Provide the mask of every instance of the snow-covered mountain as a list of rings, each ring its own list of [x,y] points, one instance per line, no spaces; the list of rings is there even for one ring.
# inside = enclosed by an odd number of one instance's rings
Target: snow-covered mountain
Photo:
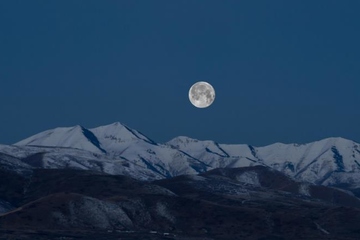
[[[360,144],[353,141],[341,138],[329,138],[306,144],[287,144],[277,143],[262,147],[257,147],[245,144],[220,144],[213,141],[202,141],[183,136],[177,137],[164,144],[155,142],[143,134],[123,124],[118,122],[112,124],[91,129],[87,129],[81,126],[65,128],[58,128],[42,132],[19,142],[12,146],[0,145],[0,153],[16,159],[15,163],[24,169],[26,165],[30,169],[35,167],[48,168],[76,168],[93,170],[113,174],[123,174],[142,179],[158,179],[186,174],[193,174],[207,171],[216,168],[230,168],[259,165],[269,166],[286,174],[297,180],[319,184],[337,186],[341,185],[351,188],[360,188]],[[5,163],[9,166],[9,159]]]
[[[100,143],[94,134],[90,131],[81,126],[78,125],[73,127],[60,128],[56,128],[51,130],[45,131],[23,140],[15,144],[21,146],[25,145],[38,146],[63,147],[75,148],[93,152],[98,153],[105,153],[105,150],[100,147]]]
[[[85,129],[84,127],[78,126],[67,128],[59,128],[42,132],[19,142],[12,146],[0,146],[0,151],[12,156],[14,156],[35,167],[56,168],[63,168],[68,167],[94,170],[112,174],[124,174],[143,179],[159,179],[184,174],[193,174],[211,169],[211,167],[188,154],[176,149],[169,145],[159,144],[137,131],[117,122],[112,124],[91,129]],[[19,149],[24,149],[24,151],[19,151]]]
[[[255,147],[250,145],[240,144],[218,144],[212,141],[200,141],[184,137],[176,137],[167,143],[178,149],[189,153],[215,168],[222,167],[228,168],[257,165],[265,165],[282,172],[298,180],[319,184],[328,185],[339,185],[343,183],[349,184],[349,187],[360,188],[360,144],[353,141],[342,138],[329,138],[306,144],[287,144],[277,143],[262,147]]]

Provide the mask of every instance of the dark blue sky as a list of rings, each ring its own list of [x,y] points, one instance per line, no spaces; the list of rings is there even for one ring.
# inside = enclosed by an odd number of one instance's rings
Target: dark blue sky
[[[0,143],[13,143],[38,132],[60,126],[82,125],[88,128],[119,121],[144,133],[156,141],[163,142],[181,134],[200,139],[211,139],[223,143],[247,143],[259,146],[276,142],[308,142],[332,136],[340,136],[360,142],[360,1],[319,0],[297,1],[252,1],[224,0],[138,1],[134,0],[122,1],[33,1],[1,0],[0,5]],[[188,99],[188,90],[193,83],[200,80],[210,81],[216,91],[216,99],[213,105],[206,109],[198,109],[192,106]]]

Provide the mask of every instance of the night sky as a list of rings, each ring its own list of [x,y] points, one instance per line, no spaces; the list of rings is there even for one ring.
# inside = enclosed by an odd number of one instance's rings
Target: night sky
[[[0,0],[0,143],[10,144],[44,130],[62,126],[82,125],[88,128],[109,124],[118,121],[138,130],[158,142],[165,142],[177,136],[183,135],[203,140],[211,139],[221,143],[246,143],[260,146],[276,142],[293,143],[302,143],[339,136],[360,142],[360,1],[322,0],[295,1],[183,0],[74,1],[33,1]],[[217,92],[214,104],[205,109],[198,109],[191,105],[188,98],[188,90],[196,81],[206,81],[212,84]]]

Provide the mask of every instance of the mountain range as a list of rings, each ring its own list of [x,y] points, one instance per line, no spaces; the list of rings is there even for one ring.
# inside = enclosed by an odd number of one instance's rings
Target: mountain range
[[[340,186],[355,190],[360,188],[360,144],[343,138],[329,138],[306,144],[289,144],[275,143],[267,146],[257,147],[246,144],[221,144],[210,140],[202,141],[183,136],[177,137],[165,143],[157,143],[140,132],[116,121],[116,123],[91,129],[87,129],[81,126],[54,129],[45,131],[30,137],[12,145],[0,145],[0,153],[16,159],[17,164],[29,169],[34,167],[51,168],[64,168],[87,169],[112,174],[122,174],[143,180],[150,180],[161,179],[186,174],[195,174],[205,172],[217,168],[233,168],[260,165],[267,166],[284,173],[295,180],[328,186]]]
[[[52,239],[147,239],[343,239],[359,239],[360,203],[360,144],[343,138],[329,138],[306,144],[289,144],[277,143],[261,147],[244,144],[222,144],[210,140],[204,141],[181,136],[164,143],[158,143],[140,132],[118,122],[112,124],[91,129],[80,126],[58,128],[42,132],[12,145],[0,145],[0,239]]]

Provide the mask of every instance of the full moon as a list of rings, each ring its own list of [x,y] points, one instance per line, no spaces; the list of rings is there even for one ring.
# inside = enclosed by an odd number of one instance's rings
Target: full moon
[[[208,107],[214,102],[215,98],[215,91],[213,87],[208,83],[203,81],[199,81],[201,82],[198,82],[193,85],[192,86],[189,91],[189,98],[191,103],[196,107],[200,108],[204,108]]]

